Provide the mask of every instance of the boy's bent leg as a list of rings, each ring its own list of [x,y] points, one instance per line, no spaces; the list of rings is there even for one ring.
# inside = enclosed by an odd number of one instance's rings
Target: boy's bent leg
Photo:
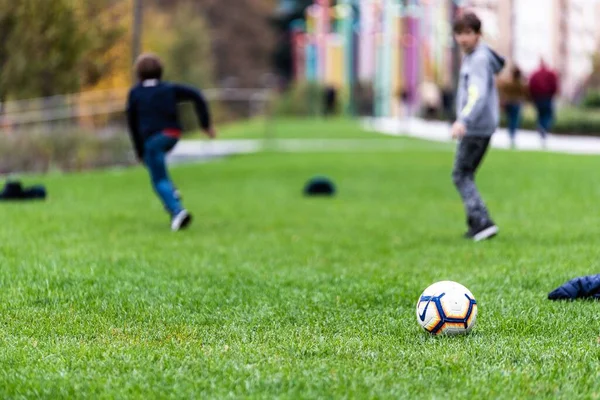
[[[169,178],[166,166],[166,153],[173,147],[177,140],[161,135],[156,135],[147,142],[144,160],[149,170],[154,189],[160,198],[163,204],[170,214],[174,216],[181,212],[183,208],[179,200],[176,195],[175,187]]]
[[[463,201],[468,221],[469,227],[474,229],[489,224],[491,221],[487,208],[475,184],[474,179],[475,174],[489,146],[490,138],[482,137],[475,137],[467,136],[459,142],[452,175],[454,183]]]

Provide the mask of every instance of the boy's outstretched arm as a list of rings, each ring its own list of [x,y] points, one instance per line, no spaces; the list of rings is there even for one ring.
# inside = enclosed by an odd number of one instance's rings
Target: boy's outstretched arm
[[[201,92],[193,87],[182,85],[175,85],[175,90],[177,101],[190,101],[194,103],[196,113],[199,119],[200,125],[203,130],[209,137],[214,138],[215,136],[215,132],[212,123],[208,104]]]
[[[133,104],[131,94],[128,99],[126,111],[129,132],[138,160],[143,160],[143,141],[140,134],[138,127],[138,119],[137,112]]]

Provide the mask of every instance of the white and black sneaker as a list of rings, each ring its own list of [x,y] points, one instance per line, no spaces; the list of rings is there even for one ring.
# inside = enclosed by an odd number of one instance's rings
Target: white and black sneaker
[[[172,218],[171,227],[172,231],[177,231],[182,230],[188,227],[192,220],[192,216],[186,211],[188,210],[182,210],[176,215]]]
[[[488,221],[487,223],[483,225],[479,228],[472,231],[472,237],[475,242],[478,242],[490,239],[494,237],[499,233],[499,229],[492,221]]]

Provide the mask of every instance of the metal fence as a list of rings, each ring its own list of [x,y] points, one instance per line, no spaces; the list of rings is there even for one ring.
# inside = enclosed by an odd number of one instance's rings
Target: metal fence
[[[128,93],[127,89],[96,91],[34,99],[4,102],[1,106],[0,125],[4,133],[18,132],[32,130],[50,132],[57,129],[76,128],[88,129],[101,132],[125,128],[125,107]],[[202,91],[214,110],[215,118],[220,121],[250,118],[267,114],[271,91],[267,89],[231,89],[210,89]]]

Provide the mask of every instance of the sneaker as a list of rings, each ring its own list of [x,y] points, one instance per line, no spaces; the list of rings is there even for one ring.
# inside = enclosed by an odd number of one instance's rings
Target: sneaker
[[[473,229],[473,234],[472,239],[476,242],[478,242],[493,238],[498,234],[499,228],[491,221],[487,222],[489,223],[484,224],[481,228],[477,229]]]
[[[184,229],[188,227],[192,220],[192,216],[186,210],[182,210],[176,215],[172,218],[171,227],[172,231],[178,231]]]

